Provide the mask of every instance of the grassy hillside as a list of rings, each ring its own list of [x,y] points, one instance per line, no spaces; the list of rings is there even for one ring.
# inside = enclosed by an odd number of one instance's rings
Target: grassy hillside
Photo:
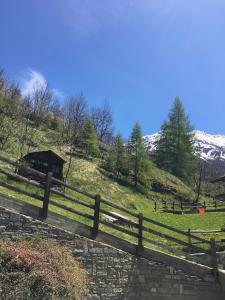
[[[212,213],[204,215],[178,215],[156,212],[154,210],[154,204],[153,200],[159,201],[163,199],[171,200],[176,199],[192,199],[194,194],[189,187],[172,175],[157,168],[153,165],[149,172],[152,180],[153,190],[149,191],[148,196],[136,191],[129,183],[119,182],[112,179],[101,166],[101,160],[95,160],[91,161],[76,157],[74,157],[69,177],[69,182],[93,194],[100,194],[104,197],[137,213],[141,211],[145,215],[151,218],[169,225],[185,230],[189,228],[206,230],[211,229],[219,229],[225,226],[225,213]],[[44,127],[43,130],[37,130],[36,141],[40,146],[32,150],[43,150],[52,149],[67,160],[68,158],[64,149],[60,149],[54,146],[54,132],[47,131]],[[41,203],[26,196],[19,195],[15,192],[10,191],[0,186],[0,193],[14,196],[24,201],[41,206]],[[91,221],[89,222],[80,217],[50,205],[50,210],[59,213],[68,217],[91,225]],[[3,150],[0,155],[15,159],[17,155],[16,145],[12,140],[7,152]],[[94,213],[83,207],[61,198],[54,196],[53,199],[74,208],[84,211]],[[21,187],[27,187],[26,185],[18,182],[13,182],[6,178],[6,176],[0,175],[1,180],[9,182]],[[66,191],[70,194],[86,201],[91,201],[83,196],[79,195],[74,192]],[[159,240],[172,246],[172,243],[151,235],[147,235],[151,238]],[[119,235],[136,243],[135,239],[130,238],[124,234],[120,233]],[[33,188],[36,193],[43,194],[40,190]],[[222,238],[219,233],[213,237]],[[207,239],[213,235],[206,235]],[[101,224],[101,229],[106,229]],[[110,233],[116,233],[112,229]]]
[[[74,157],[69,177],[69,181],[73,182],[74,181],[81,186],[84,185],[89,191],[94,192],[103,193],[107,192],[109,196],[115,195],[114,189],[120,191],[125,190],[125,194],[132,190],[132,192],[136,193],[130,184],[124,182],[119,184],[115,180],[111,180],[109,175],[101,166],[103,161],[95,159],[91,161],[83,160],[78,157]],[[192,190],[180,180],[176,177],[164,171],[159,169],[153,164],[149,171],[152,184],[152,190],[150,190],[148,194],[150,198],[154,197],[156,199],[176,199],[191,200],[194,198],[194,194]],[[61,156],[68,162],[69,159],[66,153],[67,149],[59,146],[57,146],[56,136],[56,132],[45,127],[41,127],[40,129],[35,129],[35,142],[37,146],[29,149],[29,151],[52,150]],[[9,157],[16,160],[18,156],[17,142],[15,140],[11,140],[8,144],[7,151],[0,151],[0,154],[6,157]],[[68,165],[66,164],[64,170],[65,173]],[[126,184],[130,188],[126,189]]]

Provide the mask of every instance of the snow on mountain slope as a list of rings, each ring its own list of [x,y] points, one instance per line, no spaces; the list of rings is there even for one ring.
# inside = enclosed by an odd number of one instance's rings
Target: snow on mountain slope
[[[200,131],[197,130],[193,133],[195,133],[195,142],[196,152],[199,153],[201,158],[208,161],[214,161],[212,160],[220,161],[224,161],[225,163],[225,135],[213,135]],[[160,133],[154,133],[156,134],[148,135],[144,136],[143,138],[145,142],[146,146],[150,152],[154,152],[155,148],[154,142],[160,137]]]
[[[195,141],[196,147],[196,151],[200,154],[201,158],[208,160],[225,160],[225,136],[223,135],[213,135],[209,134],[199,131],[195,131],[195,135],[196,143]]]

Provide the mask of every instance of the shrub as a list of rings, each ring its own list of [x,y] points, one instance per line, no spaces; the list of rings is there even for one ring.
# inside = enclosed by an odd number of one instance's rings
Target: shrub
[[[86,286],[87,278],[77,262],[72,255],[69,250],[54,241],[35,240],[28,241],[6,241],[0,240],[0,298],[5,300],[14,299],[20,300],[25,299],[29,300],[33,299],[37,300],[68,299],[78,300],[82,298],[86,291]]]

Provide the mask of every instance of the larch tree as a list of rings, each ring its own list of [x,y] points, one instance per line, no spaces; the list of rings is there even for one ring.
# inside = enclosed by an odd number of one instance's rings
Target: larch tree
[[[85,153],[85,154],[88,158],[90,156],[94,157],[97,157],[99,153],[98,143],[98,139],[96,131],[93,124],[91,120],[88,120],[84,130],[83,139],[83,145]]]
[[[155,156],[157,165],[161,168],[171,173],[176,176],[185,181],[189,181],[193,173],[195,164],[194,143],[194,139],[193,128],[190,123],[189,117],[186,114],[182,103],[180,99],[176,97],[173,105],[168,117],[168,120],[162,125],[159,138],[156,142],[156,151]]]
[[[108,157],[106,161],[106,167],[114,176],[114,177],[118,179],[122,177],[127,175],[127,158],[126,151],[122,136],[121,134],[118,134],[114,139],[109,152]]]
[[[109,103],[105,101],[102,107],[93,107],[91,111],[91,118],[96,131],[98,136],[99,141],[106,144],[110,144],[112,140],[113,134],[113,119],[111,109]]]
[[[140,126],[139,123],[136,123],[132,131],[128,144],[129,166],[130,171],[133,178],[133,181],[136,188],[139,182],[140,183],[144,185],[145,185],[146,181],[146,176],[148,169],[150,165],[145,147],[143,141],[142,135],[142,131]]]
[[[78,148],[80,147],[85,126],[88,118],[87,105],[85,100],[82,94],[82,95],[69,97],[66,101],[64,105],[64,113],[63,117],[64,119],[64,123],[62,127],[62,141],[64,145],[68,148],[69,152],[69,161],[67,171],[65,177],[65,181],[67,180],[70,169],[72,162],[72,158]]]

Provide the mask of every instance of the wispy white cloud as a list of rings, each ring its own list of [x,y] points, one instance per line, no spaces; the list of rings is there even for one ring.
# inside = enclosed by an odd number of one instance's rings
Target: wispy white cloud
[[[61,101],[62,100],[64,99],[64,94],[59,90],[55,88],[51,89],[51,90],[53,94],[57,99]]]
[[[32,95],[35,91],[36,90],[42,88],[46,88],[48,85],[48,83],[46,79],[43,74],[35,70],[31,69],[29,69],[22,78],[21,83],[21,88],[22,94],[23,96],[27,96]],[[55,97],[61,100],[65,97],[64,96],[62,92],[56,88],[52,88],[51,91]]]
[[[22,94],[25,96],[32,95],[34,91],[40,88],[47,87],[47,82],[45,78],[41,73],[31,69],[29,69],[24,76],[22,80]]]
[[[131,17],[132,10],[134,12],[138,2],[137,0],[127,0],[129,1],[113,0],[108,1],[102,0],[95,1],[89,0],[69,0],[62,2],[58,2],[58,11],[59,19],[67,26],[71,28],[75,33],[76,31],[76,36],[86,36],[96,32],[102,28],[109,26],[118,26],[120,22],[125,22]]]
[[[76,37],[80,35],[84,36],[92,34],[103,28],[107,28],[107,26],[118,26],[118,27],[127,22],[132,22],[137,19],[142,20],[142,18],[155,21],[163,24],[168,22],[170,23],[177,20],[175,19],[193,21],[201,24],[201,20],[208,20],[210,14],[219,14],[221,10],[225,8],[224,0],[214,0],[214,2],[207,0],[200,0],[196,2],[196,0],[114,0],[100,0],[96,1],[90,0],[67,0],[62,2],[58,1],[58,17],[64,25],[70,27],[76,33]]]

